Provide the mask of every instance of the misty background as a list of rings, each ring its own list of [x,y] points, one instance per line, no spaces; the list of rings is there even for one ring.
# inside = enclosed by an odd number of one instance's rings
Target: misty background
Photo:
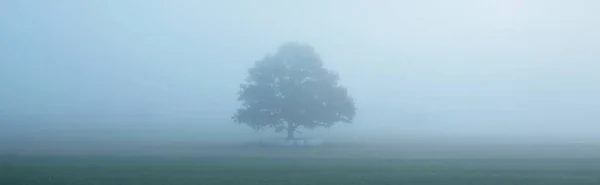
[[[301,136],[315,136],[331,141],[404,142],[551,143],[600,143],[600,77],[598,73],[600,54],[600,2],[589,0],[513,0],[491,1],[462,0],[454,1],[363,1],[341,0],[319,1],[242,0],[206,1],[179,0],[169,1],[145,0],[73,1],[11,1],[0,1],[0,147],[10,149],[44,146],[105,145],[127,145],[160,143],[245,142],[264,137],[284,137],[284,133],[275,134],[271,131],[255,132],[250,127],[233,123],[231,116],[238,107],[237,96],[239,85],[247,77],[247,68],[285,42],[296,41],[311,44],[321,56],[326,67],[339,73],[341,82],[355,99],[358,111],[354,123],[337,125],[330,129],[303,130]]]

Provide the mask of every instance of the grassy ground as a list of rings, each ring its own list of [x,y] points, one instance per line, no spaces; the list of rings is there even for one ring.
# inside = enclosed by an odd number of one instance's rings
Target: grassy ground
[[[372,158],[325,158],[294,156],[286,157],[239,156],[221,157],[122,157],[91,157],[13,157],[9,160],[4,160],[0,166],[0,184],[5,185],[67,185],[71,184],[102,185],[202,185],[206,184],[233,185],[309,185],[313,184],[336,185],[355,185],[396,184],[419,185],[460,185],[464,184],[483,185],[505,184],[510,185],[571,185],[600,184],[600,160],[586,159],[469,159],[435,159],[419,160]]]

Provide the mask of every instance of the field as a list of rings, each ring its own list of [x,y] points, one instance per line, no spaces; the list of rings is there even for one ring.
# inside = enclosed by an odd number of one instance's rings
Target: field
[[[476,158],[464,159],[459,157],[443,158],[417,158],[384,156],[377,157],[362,155],[350,155],[346,152],[342,152],[337,155],[323,155],[332,151],[309,149],[246,149],[245,151],[262,151],[273,155],[249,152],[235,155],[231,151],[227,151],[230,155],[173,155],[150,155],[142,156],[108,155],[94,156],[90,155],[72,156],[57,155],[39,156],[17,156],[3,157],[0,169],[0,185],[33,185],[37,184],[52,185],[84,184],[89,185],[193,185],[211,184],[228,185],[240,184],[259,185],[300,185],[323,184],[329,185],[388,184],[429,185],[460,185],[464,184],[483,185],[505,184],[516,185],[568,185],[600,184],[600,159],[586,158],[506,158]]]

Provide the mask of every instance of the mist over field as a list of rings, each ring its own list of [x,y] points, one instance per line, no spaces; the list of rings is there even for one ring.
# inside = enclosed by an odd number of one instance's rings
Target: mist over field
[[[553,156],[600,156],[600,74],[600,12],[600,1],[526,0],[481,1],[469,0],[443,1],[383,1],[333,0],[283,1],[273,0],[251,1],[132,0],[86,1],[65,0],[47,1],[0,1],[0,153],[116,153],[140,148],[196,152],[192,148],[205,145],[238,145],[266,138],[284,137],[284,133],[268,130],[257,132],[245,125],[234,123],[231,118],[240,105],[237,94],[255,61],[275,52],[284,42],[295,41],[311,45],[323,60],[325,67],[338,73],[341,81],[356,102],[357,114],[352,124],[340,123],[330,128],[302,129],[298,136],[320,138],[329,143],[376,145],[393,144],[407,156],[418,156],[409,151],[435,152],[430,146],[462,156],[460,145],[486,146],[472,151],[486,151],[477,155],[496,155],[516,148],[526,150],[523,155],[536,157],[535,152],[560,151],[562,146],[573,152],[553,152]],[[531,145],[544,145],[548,150],[529,149]],[[507,149],[487,150],[499,146],[512,145]]]

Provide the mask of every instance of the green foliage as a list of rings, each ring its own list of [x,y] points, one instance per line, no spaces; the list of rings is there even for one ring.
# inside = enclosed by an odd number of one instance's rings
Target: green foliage
[[[269,127],[279,131],[286,129],[292,131],[300,126],[306,128],[329,127],[338,122],[352,122],[356,110],[353,100],[348,94],[346,89],[338,84],[339,78],[337,74],[324,68],[320,58],[313,48],[307,45],[296,43],[288,43],[281,46],[275,55],[267,56],[263,59],[256,62],[254,67],[248,70],[249,76],[241,86],[238,100],[242,102],[242,107],[233,115],[233,120],[238,123],[246,124],[257,130]]]
[[[62,159],[50,158],[42,160],[29,160],[9,166],[0,165],[0,185],[33,185],[37,184],[50,185],[79,184],[104,185],[180,185],[216,184],[221,185],[363,185],[383,184],[448,185],[482,184],[491,185],[563,185],[567,184],[586,185],[600,185],[600,167],[597,160],[530,160],[524,159],[502,160],[414,160],[359,158],[335,158],[301,157],[286,158],[230,157],[182,158],[178,157],[170,158],[159,157],[143,159],[135,158],[68,158]]]

